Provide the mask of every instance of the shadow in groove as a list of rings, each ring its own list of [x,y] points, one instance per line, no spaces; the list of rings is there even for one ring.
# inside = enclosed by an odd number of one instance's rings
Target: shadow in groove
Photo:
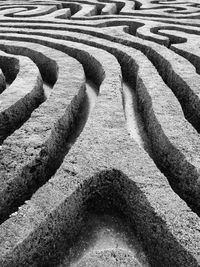
[[[99,172],[87,180],[82,184],[50,215],[48,217],[37,232],[37,238],[33,235],[29,241],[35,249],[34,255],[26,247],[25,241],[20,250],[24,251],[17,259],[18,265],[22,261],[27,261],[31,267],[32,262],[38,266],[49,266],[50,262],[52,266],[60,266],[61,260],[71,253],[73,259],[79,257],[84,254],[84,248],[77,245],[81,238],[83,238],[81,229],[88,229],[91,233],[91,239],[94,237],[92,233],[94,229],[86,227],[93,221],[96,215],[100,218],[113,215],[124,223],[125,227],[122,232],[126,233],[126,227],[131,227],[130,242],[126,241],[130,249],[134,247],[135,234],[140,241],[147,255],[152,266],[197,266],[196,261],[191,254],[180,245],[170,231],[165,221],[155,213],[153,208],[147,199],[146,196],[136,183],[119,170],[112,169]],[[85,249],[92,245],[92,240],[86,241]],[[36,240],[40,240],[39,244]],[[76,245],[78,248],[76,252]]]

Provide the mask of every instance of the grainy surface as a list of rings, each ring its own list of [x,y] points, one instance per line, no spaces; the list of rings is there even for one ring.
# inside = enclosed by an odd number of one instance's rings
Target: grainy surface
[[[0,267],[36,266],[79,267],[163,267],[195,267],[200,265],[200,76],[200,3],[196,0],[160,0],[114,1],[88,0],[67,1],[63,0],[35,0],[9,1],[0,1]]]

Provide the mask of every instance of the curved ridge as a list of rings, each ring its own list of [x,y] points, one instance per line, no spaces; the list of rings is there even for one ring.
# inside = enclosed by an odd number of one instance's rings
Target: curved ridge
[[[199,266],[200,213],[199,153],[200,149],[199,134],[200,103],[199,98],[199,47],[200,5],[194,0],[138,0],[134,1],[122,0],[75,0],[60,1],[48,0],[26,0],[18,1],[9,0],[0,2],[0,102],[0,131],[1,135],[0,158],[0,211],[1,215],[0,234],[0,265],[12,267],[17,266],[57,266],[61,267],[90,266],[128,267],[173,266]]]

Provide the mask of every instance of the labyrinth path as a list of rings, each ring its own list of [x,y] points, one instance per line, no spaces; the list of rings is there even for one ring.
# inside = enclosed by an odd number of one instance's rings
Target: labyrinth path
[[[200,0],[38,0],[0,1],[0,267],[42,266],[73,267],[163,267],[189,267],[200,266],[200,75]]]

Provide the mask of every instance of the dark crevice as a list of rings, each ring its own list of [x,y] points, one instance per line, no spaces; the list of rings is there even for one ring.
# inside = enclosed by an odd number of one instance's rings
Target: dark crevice
[[[160,170],[165,174],[169,181],[174,191],[199,215],[199,208],[197,204],[197,196],[194,190],[195,186],[192,181],[194,180],[193,175],[196,176],[194,168],[188,162],[184,168],[183,167],[184,178],[182,177],[182,173],[180,173],[179,169],[182,165],[183,157],[181,153],[174,147],[170,143],[168,139],[165,135],[162,130],[157,131],[156,128],[160,129],[159,123],[152,113],[153,117],[149,117],[149,113],[148,109],[144,112],[142,109],[146,110],[149,105],[149,104],[141,105],[141,110],[140,111],[143,115],[144,123],[146,126],[146,131],[148,134],[152,148],[151,149],[154,153],[153,159]],[[122,51],[120,51],[116,48],[107,46],[102,43],[98,43],[88,40],[79,39],[79,41],[88,45],[98,47],[106,50],[115,56],[119,62],[121,66],[124,79],[126,81],[130,84],[132,88],[136,88],[137,84],[136,83],[138,70],[138,66],[136,64],[133,59],[128,56]],[[154,61],[155,66],[159,69],[159,73],[165,75],[167,80],[167,71],[169,66],[164,64],[160,65],[160,57],[163,58],[155,52],[145,46],[141,46],[141,44],[135,44],[130,41],[130,45],[136,49],[141,50],[148,57],[150,61]],[[85,65],[83,63],[86,74],[91,73],[90,77],[97,77],[96,81],[98,82],[99,79],[94,70],[94,67],[90,64]],[[29,42],[34,40],[36,42],[43,43],[43,41],[34,38],[28,37],[21,37],[21,40],[29,41]],[[66,35],[66,39],[76,42],[76,38],[71,38]],[[54,44],[50,42],[46,42],[46,46],[47,45],[54,48]],[[66,50],[63,45],[57,44],[57,46],[62,50]],[[82,62],[80,54],[76,54],[77,59]],[[171,80],[171,82],[177,78],[175,73]],[[158,134],[160,134],[162,142],[157,142],[159,139]],[[167,149],[167,151],[163,151],[163,143]],[[16,39],[9,36],[4,37],[10,39]],[[148,117],[150,121],[153,120],[150,125],[149,120],[145,121]],[[171,168],[172,172],[169,173],[168,168]],[[107,35],[106,36],[107,39],[112,38]],[[192,172],[188,171],[193,168]],[[114,41],[118,41],[117,37]],[[187,191],[184,189],[188,187]],[[168,172],[164,171],[168,169]],[[188,184],[185,188],[185,186],[188,182]],[[128,44],[125,42],[126,46]],[[173,158],[176,157],[176,160]]]
[[[72,16],[82,9],[81,5],[77,3],[65,3],[63,2],[62,4],[63,8],[69,8],[71,12],[71,16]]]
[[[90,56],[79,51],[79,53],[72,49],[67,49],[68,52],[77,57],[79,61],[83,64],[88,80],[88,84],[83,84],[78,93],[73,99],[65,111],[64,115],[53,125],[49,139],[44,142],[41,148],[39,155],[31,162],[24,166],[22,170],[17,174],[16,181],[11,181],[10,188],[6,187],[9,192],[5,192],[4,203],[1,203],[1,222],[7,219],[12,212],[16,211],[19,206],[23,204],[25,200],[29,199],[35,191],[52,177],[63,162],[64,158],[71,148],[82,131],[88,118],[90,112],[94,105],[95,99],[98,95],[99,87],[105,76],[104,72],[100,63]],[[92,76],[92,82],[96,81],[93,89],[93,93],[91,97],[91,84],[90,79]]]
[[[191,100],[188,95],[190,91],[192,95],[194,94],[190,89],[188,85],[184,82],[180,76],[176,74],[164,57],[158,53],[148,46],[140,44],[137,44],[129,40],[129,45],[143,52],[156,68],[159,74],[168,87],[170,88],[175,95],[179,101],[182,107],[185,117],[199,133],[200,129],[199,130],[200,125],[200,115],[198,111],[200,108],[200,101],[194,95],[193,99],[195,99],[195,103],[191,104]],[[96,33],[98,37],[107,39],[113,41],[119,42],[127,45],[126,41],[124,41],[118,38],[110,37],[107,35],[99,33]],[[130,25],[129,33],[135,35],[138,27],[143,26],[139,23],[135,28]],[[83,32],[91,35],[95,35],[95,33],[88,31]],[[79,32],[81,31],[77,29],[73,29],[73,31]],[[115,22],[112,22],[110,26],[114,26]],[[72,41],[73,41],[73,38],[67,37]],[[171,76],[166,74],[171,73]],[[192,60],[190,56],[190,58],[192,64]],[[49,34],[44,34],[47,36]],[[40,35],[39,33],[36,34]]]
[[[5,77],[6,81],[6,83],[11,84],[15,79],[19,71],[19,61],[18,59],[13,57],[10,57],[7,55],[3,56],[0,56],[0,67]]]
[[[167,27],[155,27],[151,29],[151,32],[157,35],[164,36],[164,37],[168,37],[170,41],[171,44],[178,44],[187,42],[187,39],[183,37],[176,37],[178,36],[167,34],[159,31],[166,30],[176,30],[176,27],[171,27],[165,26]]]
[[[42,76],[43,81],[49,86],[53,87],[57,80],[58,76],[58,67],[55,61],[47,57],[43,54],[41,53],[25,47],[21,48],[13,45],[12,47],[4,45],[0,45],[0,49],[5,52],[9,54],[25,56],[29,58],[36,64],[39,69]]]
[[[39,107],[47,98],[50,92],[46,90],[46,92],[42,89],[43,85],[42,79],[38,77],[37,81],[33,87],[31,92],[27,92],[27,94],[9,107],[4,110],[0,113],[0,144],[2,144],[5,139],[15,131],[21,127],[30,117],[33,111]],[[12,48],[7,47],[1,44],[0,49],[9,54],[20,55],[26,56],[32,59],[39,68],[46,83],[46,89],[50,90],[56,81],[58,73],[57,65],[54,61],[49,59],[43,55],[33,51],[27,48],[23,50],[13,46]],[[0,57],[0,65],[7,78],[8,83],[12,83],[17,76],[19,72],[19,62],[18,58]]]
[[[128,82],[134,91],[137,96],[138,112],[140,113],[142,120],[143,129],[145,133],[147,147],[146,151],[153,160],[158,168],[164,175],[168,180],[170,185],[174,192],[180,196],[195,213],[200,217],[200,212],[198,204],[197,192],[195,190],[195,185],[194,176],[196,175],[196,171],[192,165],[188,163],[183,166],[184,158],[177,148],[172,145],[163,131],[152,109],[150,97],[147,90],[144,85],[141,88],[138,82],[140,79],[138,75],[139,66],[136,65],[133,60],[129,60],[129,64],[127,65],[126,61],[118,59],[122,67],[122,71],[124,79]]]
[[[178,100],[182,108],[185,117],[192,126],[200,133],[200,99],[191,89],[181,77],[172,69],[170,64],[163,56],[152,49],[147,48],[141,45],[140,47],[141,51],[145,54],[155,67],[165,83],[172,91]],[[178,44],[186,42],[185,38],[181,38],[163,33],[162,35],[168,37],[170,41],[168,47],[174,52],[186,59],[196,68],[196,72],[200,75],[199,61],[200,61],[198,57],[194,55],[190,54],[185,51],[182,51],[173,47],[173,44]]]

